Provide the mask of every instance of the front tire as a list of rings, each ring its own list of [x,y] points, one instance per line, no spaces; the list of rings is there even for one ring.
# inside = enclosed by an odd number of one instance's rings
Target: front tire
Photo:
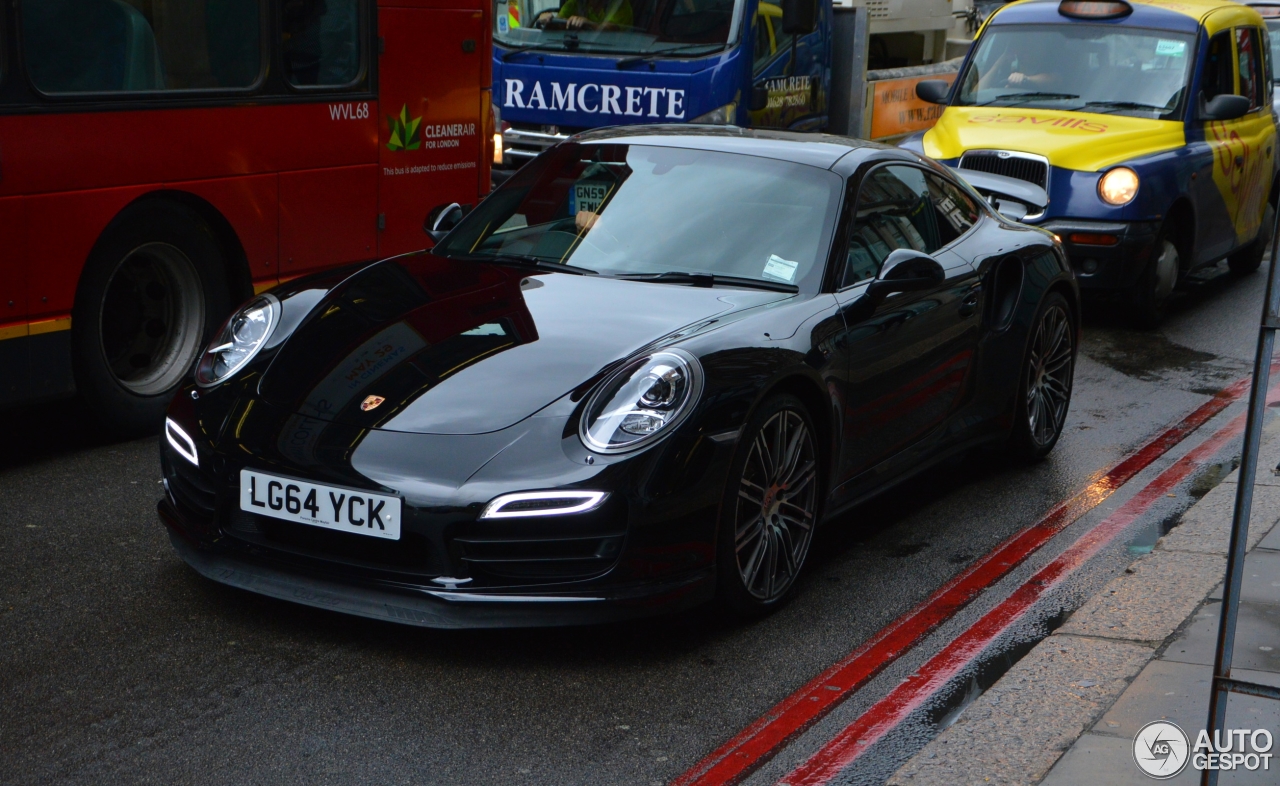
[[[195,212],[174,203],[155,201],[128,207],[100,240],[87,263],[79,285],[72,322],[75,377],[79,393],[106,430],[119,436],[139,436],[157,431],[171,397],[193,365],[208,337],[231,308],[224,257],[208,225]]]
[[[766,401],[744,427],[735,459],[732,463],[721,508],[717,553],[719,594],[723,603],[733,612],[746,617],[766,613],[780,606],[789,595],[804,565],[818,518],[822,477],[821,464],[812,421],[803,403],[792,395],[780,395]]]
[[[1069,406],[1073,382],[1076,330],[1069,304],[1060,293],[1051,292],[1043,301],[1037,313],[1031,339],[1025,352],[1019,378],[1018,393],[1015,403],[1015,422],[1009,445],[1015,456],[1024,461],[1038,461],[1051,451],[1061,435]]]
[[[1129,290],[1127,299],[1131,310],[1130,315],[1135,327],[1143,329],[1154,329],[1164,320],[1165,306],[1177,282],[1181,269],[1181,251],[1175,241],[1171,229],[1167,226],[1161,230],[1154,244],[1153,255],[1134,286]]]

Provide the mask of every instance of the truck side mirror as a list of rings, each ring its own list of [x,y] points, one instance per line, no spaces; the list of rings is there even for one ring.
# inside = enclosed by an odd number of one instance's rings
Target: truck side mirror
[[[818,8],[816,0],[782,0],[781,4],[782,16],[782,29],[784,33],[799,36],[810,34],[816,29]]]
[[[924,80],[916,84],[915,90],[917,98],[928,103],[937,104],[945,104],[951,87],[950,83],[944,80]]]
[[[750,111],[760,111],[768,108],[769,98],[769,93],[768,88],[764,85],[755,85],[752,90],[750,105],[749,107]]]
[[[1211,100],[1205,101],[1202,93],[1199,115],[1201,120],[1232,120],[1243,116],[1249,111],[1250,101],[1247,97],[1231,94],[1223,94],[1216,96]]]

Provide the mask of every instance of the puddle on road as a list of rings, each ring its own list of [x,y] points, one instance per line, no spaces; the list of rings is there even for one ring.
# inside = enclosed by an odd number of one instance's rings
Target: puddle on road
[[[1094,360],[1130,377],[1150,382],[1164,381],[1171,373],[1188,373],[1218,378],[1233,377],[1237,374],[1236,369],[1222,366],[1217,355],[1176,344],[1160,333],[1103,328],[1086,331],[1081,346],[1081,352]]]

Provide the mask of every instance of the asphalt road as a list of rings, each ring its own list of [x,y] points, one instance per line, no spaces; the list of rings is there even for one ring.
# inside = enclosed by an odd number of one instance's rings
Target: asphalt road
[[[1242,279],[1222,276],[1181,297],[1162,331],[1138,334],[1120,324],[1105,303],[1090,306],[1068,429],[1050,460],[1025,468],[984,452],[937,468],[850,514],[819,536],[809,574],[793,603],[770,618],[747,624],[728,623],[707,610],[637,623],[597,628],[486,632],[437,632],[359,620],[251,595],[204,580],[178,560],[154,514],[160,476],[154,439],[110,444],[74,404],[39,405],[0,415],[0,783],[665,784],[960,570],[1250,368],[1265,279],[1261,274]]]

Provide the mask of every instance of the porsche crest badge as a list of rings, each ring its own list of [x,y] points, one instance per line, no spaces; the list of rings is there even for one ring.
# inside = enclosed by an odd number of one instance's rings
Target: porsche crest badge
[[[381,405],[385,401],[384,397],[373,395],[365,397],[360,406],[361,411],[369,411],[374,409]]]

